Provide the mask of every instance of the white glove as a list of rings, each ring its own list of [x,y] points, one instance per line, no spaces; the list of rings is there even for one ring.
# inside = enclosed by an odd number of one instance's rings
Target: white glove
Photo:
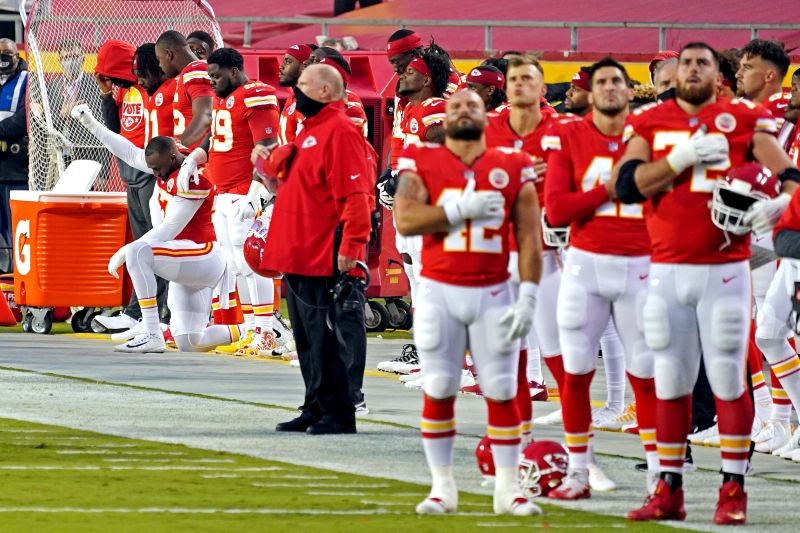
[[[507,339],[511,341],[524,337],[529,333],[533,325],[534,314],[538,289],[538,284],[529,281],[520,283],[518,298],[516,302],[500,319],[501,324],[510,323]]]
[[[761,200],[753,203],[743,217],[743,222],[751,227],[752,231],[757,235],[771,230],[773,226],[777,223],[783,213],[787,208],[791,200],[791,194],[782,193],[775,198],[767,200]]]
[[[257,207],[261,205],[262,191],[264,187],[259,181],[252,181],[246,197],[239,200],[233,205],[232,217],[241,222],[247,219],[254,219],[258,210]]]
[[[91,110],[87,104],[79,104],[72,108],[70,112],[72,118],[78,121],[91,132],[95,132],[99,125]]]
[[[381,205],[382,205],[389,210],[393,210],[394,198],[393,196],[389,194],[386,190],[387,181],[382,181],[377,184],[377,189],[379,194],[378,199]]]
[[[669,165],[676,174],[680,174],[686,169],[699,163],[707,164],[720,162],[727,159],[729,151],[729,145],[726,137],[721,134],[707,135],[705,125],[697,130],[688,140],[675,145],[666,158]]]
[[[451,226],[456,226],[462,223],[466,220],[477,219],[477,220],[503,217],[505,200],[502,194],[498,191],[475,191],[476,184],[474,179],[469,179],[462,195],[458,200],[453,200],[446,202],[443,206],[448,221]]]
[[[195,148],[184,160],[180,167],[176,182],[179,191],[188,191],[190,187],[190,181],[193,181],[195,185],[199,185],[199,179],[198,166],[207,161],[207,154],[202,148]]]
[[[119,275],[118,271],[121,266],[125,264],[126,260],[126,251],[127,245],[125,245],[112,255],[109,261],[108,266],[108,271],[114,278],[119,279]]]

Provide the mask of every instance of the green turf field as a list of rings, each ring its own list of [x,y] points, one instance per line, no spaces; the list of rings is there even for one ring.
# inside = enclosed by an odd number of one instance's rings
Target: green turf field
[[[663,530],[666,526],[631,524],[622,519],[546,506],[546,516],[529,518],[499,517],[492,513],[490,497],[462,493],[458,514],[444,517],[421,517],[414,515],[414,505],[427,494],[427,487],[386,479],[365,477],[168,444],[131,439],[0,418],[0,531],[242,531],[432,531],[482,531],[493,528],[508,530],[540,528],[605,532],[611,529]]]

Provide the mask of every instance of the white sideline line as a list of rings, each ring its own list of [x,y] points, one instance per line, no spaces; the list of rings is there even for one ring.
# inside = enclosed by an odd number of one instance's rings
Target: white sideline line
[[[277,479],[281,479],[316,480],[335,480],[340,478],[337,476],[311,475],[302,475],[286,474],[288,475],[283,475],[269,476],[272,478]]]
[[[280,467],[211,467],[188,465],[183,466],[179,465],[175,466],[126,466],[104,465],[94,465],[74,466],[70,467],[58,465],[0,465],[0,470],[24,471],[29,470],[34,471],[39,470],[56,471],[60,470],[67,471],[95,470],[136,471],[211,471],[238,472],[268,472],[284,469]]]
[[[598,528],[597,524],[586,523],[564,524],[556,524],[548,523],[547,529],[585,529]],[[520,523],[508,522],[479,522],[475,524],[477,527],[492,528],[497,528],[520,527]],[[610,524],[603,526],[610,529],[628,529],[628,524]],[[550,516],[548,513],[546,516]]]
[[[292,515],[331,516],[390,515],[411,515],[409,511],[393,511],[381,508],[364,510],[360,509],[346,510],[296,509],[264,508],[184,508],[180,507],[162,508],[155,507],[141,508],[114,508],[48,507],[21,507],[0,507],[0,513],[66,513],[89,514],[134,514],[138,513],[145,514],[231,514]],[[456,512],[453,516],[466,516],[485,517],[494,516],[494,513],[470,512]]]
[[[365,496],[368,494],[366,492],[352,491],[306,491],[306,494],[313,496]]]
[[[145,458],[141,459],[137,458],[103,458],[102,460],[109,463],[168,463],[174,461],[174,459],[155,459]]]
[[[390,484],[351,484],[329,483],[274,483],[254,482],[250,484],[255,487],[272,488],[335,488],[358,489],[389,488]]]
[[[48,441],[60,441],[65,440],[70,441],[83,440],[87,440],[87,437],[77,436],[67,436],[63,437],[48,437]],[[15,437],[16,440],[32,440],[41,441],[43,436],[29,435],[23,435]]]
[[[238,478],[241,476],[234,474],[204,474],[200,477],[207,479],[225,479],[229,478],[231,479]]]
[[[0,433],[57,433],[57,431],[45,429],[26,429],[20,428],[18,429],[0,429]]]
[[[186,455],[185,452],[172,452],[138,451],[121,451],[113,449],[90,449],[88,450],[58,450],[56,453],[60,455],[108,455],[106,454],[123,455],[152,456],[152,457],[169,456],[179,456]]]

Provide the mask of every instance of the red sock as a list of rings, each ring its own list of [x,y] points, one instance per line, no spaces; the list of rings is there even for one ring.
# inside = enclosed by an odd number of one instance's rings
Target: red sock
[[[274,293],[273,297],[274,307],[274,312],[279,314],[281,305],[281,288],[282,278],[274,278],[273,281]]]
[[[595,371],[583,375],[577,375],[569,373],[564,373],[564,381],[560,396],[566,443],[569,453],[571,468],[583,470],[588,467],[587,460],[588,446],[591,434],[591,412],[590,387]]]
[[[631,384],[633,390],[636,406],[637,424],[639,428],[639,436],[646,454],[657,452],[656,441],[656,406],[655,383],[654,378],[640,378],[628,373],[628,378]]]
[[[215,300],[218,307],[219,305],[219,299],[215,297],[212,301],[213,316],[215,324],[230,325],[235,325],[243,322],[237,318],[240,313],[241,315],[241,309],[239,308],[238,301],[236,297],[236,293],[230,293],[229,298],[229,309],[220,308],[214,309]]]
[[[668,400],[656,399],[656,424],[657,448],[661,472],[670,472],[682,474],[688,433],[691,422],[691,394],[676,399]]]
[[[559,392],[563,391],[564,373],[563,358],[561,354],[559,354],[554,356],[544,357],[544,360],[548,368],[556,381]]]
[[[487,431],[496,468],[507,467],[516,467],[519,461],[521,437],[519,415],[514,400],[498,402],[487,399],[488,417],[488,426]]]
[[[438,400],[424,395],[422,414],[420,425],[423,445],[427,463],[430,467],[443,466],[453,465],[453,447],[456,431],[456,425],[454,408],[455,402],[455,397]]]
[[[749,454],[752,426],[754,413],[752,401],[746,390],[738,399],[731,401],[725,401],[715,397],[719,430],[723,472],[744,475],[746,471]]]
[[[532,407],[531,397],[527,379],[527,367],[528,349],[520,350],[519,358],[517,386],[517,393],[515,399],[516,406],[519,414],[523,439],[527,442],[531,433]]]

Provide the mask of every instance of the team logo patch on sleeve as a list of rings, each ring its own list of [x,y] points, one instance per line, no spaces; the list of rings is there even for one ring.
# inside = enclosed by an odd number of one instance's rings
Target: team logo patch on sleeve
[[[734,131],[737,123],[735,118],[732,114],[728,113],[721,113],[715,117],[714,123],[716,128],[721,131],[727,133]]]
[[[419,126],[417,120],[415,119],[411,119],[409,126],[409,128],[412,134],[416,134],[419,130]]]
[[[303,142],[301,146],[301,148],[309,148],[315,146],[316,146],[317,142],[314,136],[308,136]]]
[[[489,181],[491,185],[497,189],[502,189],[508,186],[510,182],[510,178],[508,173],[504,169],[500,168],[493,168],[489,173]]]
[[[159,93],[158,93],[155,98],[155,104],[156,106],[160,106],[163,104],[164,100],[164,98],[163,94]]]
[[[226,108],[230,110],[231,109],[234,107],[235,103],[235,98],[232,94],[231,96],[229,96],[226,102]]]

